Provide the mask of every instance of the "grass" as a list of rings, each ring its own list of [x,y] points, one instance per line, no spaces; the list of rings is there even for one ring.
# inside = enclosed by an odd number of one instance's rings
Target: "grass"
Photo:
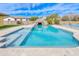
[[[20,26],[18,25],[0,25],[0,30],[3,29],[9,28],[17,26]]]

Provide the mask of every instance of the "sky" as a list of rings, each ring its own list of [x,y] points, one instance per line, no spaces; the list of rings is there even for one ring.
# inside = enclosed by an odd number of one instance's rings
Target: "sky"
[[[60,15],[61,16],[71,13],[79,14],[79,4],[77,3],[0,3],[0,13],[5,13],[12,16],[46,16],[56,13]]]

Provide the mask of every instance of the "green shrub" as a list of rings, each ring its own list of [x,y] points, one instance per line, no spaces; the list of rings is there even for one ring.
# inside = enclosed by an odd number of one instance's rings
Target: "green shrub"
[[[36,21],[37,18],[38,20],[38,17],[34,17],[34,16],[30,18],[30,21]]]
[[[52,24],[52,19],[48,19],[47,22],[48,24]]]
[[[59,20],[55,19],[54,22],[54,24],[59,24]]]
[[[50,24],[59,24],[59,20],[60,16],[57,14],[53,14],[49,16],[46,18],[46,19],[49,25]]]

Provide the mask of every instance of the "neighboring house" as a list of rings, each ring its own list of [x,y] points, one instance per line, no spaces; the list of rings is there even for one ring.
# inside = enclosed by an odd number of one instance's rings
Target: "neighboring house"
[[[16,24],[14,25],[19,24],[28,24],[28,20],[30,20],[28,18],[24,18],[16,17],[6,17],[8,18],[4,18],[3,21],[5,25],[12,24]]]
[[[23,20],[22,18],[22,24],[28,24],[28,20],[30,20],[28,18],[24,18]]]
[[[12,24],[17,24],[15,18],[11,17],[6,17],[8,18],[4,18],[3,21],[5,25]]]

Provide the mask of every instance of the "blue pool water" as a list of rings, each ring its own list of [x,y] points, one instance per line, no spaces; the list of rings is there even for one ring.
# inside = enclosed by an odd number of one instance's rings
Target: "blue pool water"
[[[26,36],[25,38],[21,44],[20,45],[20,46],[25,47],[75,47],[79,45],[79,42],[74,38],[72,33],[70,32],[65,31],[57,28],[55,28],[51,26],[50,25],[46,27],[41,25],[39,25],[35,27],[27,38]],[[17,42],[17,44],[18,44],[18,43]]]

